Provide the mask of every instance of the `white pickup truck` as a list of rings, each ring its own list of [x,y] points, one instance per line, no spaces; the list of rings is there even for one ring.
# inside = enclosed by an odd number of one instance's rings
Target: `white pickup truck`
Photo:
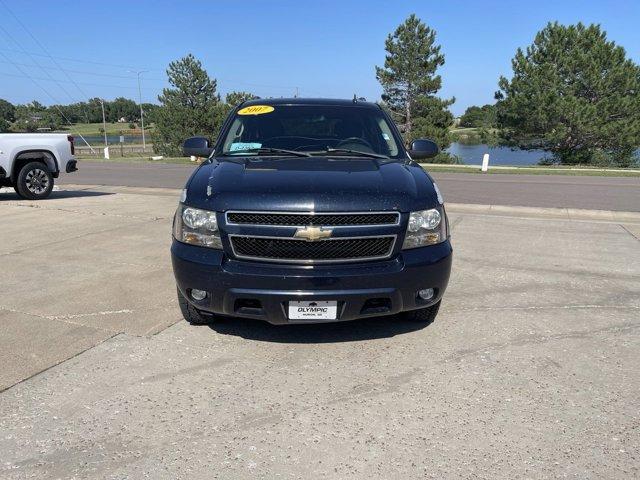
[[[61,174],[77,171],[77,162],[74,157],[74,138],[66,134],[19,134],[0,134],[0,186],[12,186],[20,197],[34,200],[43,199],[49,196],[53,188],[54,180]]]

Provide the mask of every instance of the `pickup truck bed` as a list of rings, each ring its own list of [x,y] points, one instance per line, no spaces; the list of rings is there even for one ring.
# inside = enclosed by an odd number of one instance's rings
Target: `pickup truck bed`
[[[0,134],[0,186],[12,186],[21,197],[34,200],[47,198],[54,187],[54,178],[58,178],[60,174],[70,173],[77,170],[77,162],[74,156],[74,138],[66,134]]]

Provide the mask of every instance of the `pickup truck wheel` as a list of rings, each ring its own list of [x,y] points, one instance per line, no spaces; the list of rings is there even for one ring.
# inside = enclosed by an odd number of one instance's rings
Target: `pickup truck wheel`
[[[43,199],[49,196],[53,188],[54,180],[47,166],[39,162],[32,162],[25,164],[17,175],[15,188],[18,195],[26,199],[35,200]]]
[[[208,315],[203,313],[191,305],[187,300],[182,294],[178,288],[177,290],[178,300],[182,315],[184,319],[193,325],[205,325],[213,322],[214,320],[213,315]]]
[[[437,315],[438,311],[440,307],[441,301],[438,301],[437,303],[429,307],[404,312],[404,318],[410,321],[424,323],[427,325],[432,323],[435,319]]]

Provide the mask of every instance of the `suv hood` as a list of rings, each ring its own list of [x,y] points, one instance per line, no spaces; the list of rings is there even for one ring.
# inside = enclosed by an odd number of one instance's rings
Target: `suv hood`
[[[431,178],[419,165],[410,161],[389,161],[365,158],[323,157],[299,158],[266,158],[244,157],[215,161],[204,164],[196,170],[189,181],[186,203],[192,206],[217,211],[235,210],[296,211],[373,211],[395,210],[405,212],[435,207],[437,201]]]

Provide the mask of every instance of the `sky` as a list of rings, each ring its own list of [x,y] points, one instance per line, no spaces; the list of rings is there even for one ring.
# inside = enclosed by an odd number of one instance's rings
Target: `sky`
[[[142,101],[157,103],[157,96],[167,84],[165,70],[169,62],[192,52],[216,81],[221,95],[234,90],[248,91],[263,97],[289,97],[295,94],[310,97],[352,98],[354,94],[372,101],[380,100],[381,89],[375,77],[375,66],[384,64],[386,37],[413,12],[435,31],[447,63],[439,69],[443,86],[438,96],[457,99],[451,109],[458,116],[469,106],[492,103],[499,76],[511,74],[511,59],[518,47],[526,47],[548,21],[598,23],[607,31],[609,39],[626,48],[628,56],[640,64],[640,0],[471,1],[329,0],[159,1],[70,1],[0,0],[0,97],[17,104],[37,100],[44,104],[69,103],[95,97],[110,99],[120,96],[138,99],[136,71],[141,71]]]

